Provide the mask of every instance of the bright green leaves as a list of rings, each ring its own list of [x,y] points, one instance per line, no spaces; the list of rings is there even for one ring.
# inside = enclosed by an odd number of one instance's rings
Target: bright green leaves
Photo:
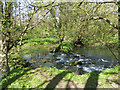
[[[69,52],[72,51],[72,50],[74,46],[71,42],[63,42],[61,47],[63,48],[59,51],[65,52]]]

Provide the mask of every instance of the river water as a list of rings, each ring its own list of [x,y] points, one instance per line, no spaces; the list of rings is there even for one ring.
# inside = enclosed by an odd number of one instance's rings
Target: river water
[[[70,53],[66,53],[58,52],[59,53],[50,52],[51,48],[47,47],[47,46],[45,47],[41,46],[43,47],[38,47],[30,48],[25,50],[26,52],[23,57],[26,59],[27,59],[28,62],[32,63],[32,65],[37,66],[41,65],[49,67],[53,66],[59,69],[66,70],[68,70],[74,72],[78,74],[81,74],[89,72],[97,72],[102,71],[109,68],[113,67],[118,64],[118,63],[114,56],[110,51],[108,48],[98,47],[91,47],[75,48],[73,52],[69,54]],[[112,50],[116,56],[117,58],[118,56],[118,52],[114,50]],[[74,64],[76,61],[81,63],[75,64]]]

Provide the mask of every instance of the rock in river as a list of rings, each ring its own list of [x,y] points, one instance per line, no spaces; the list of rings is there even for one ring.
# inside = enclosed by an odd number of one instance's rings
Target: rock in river
[[[73,61],[75,62],[70,62],[71,65],[82,65],[82,61]]]

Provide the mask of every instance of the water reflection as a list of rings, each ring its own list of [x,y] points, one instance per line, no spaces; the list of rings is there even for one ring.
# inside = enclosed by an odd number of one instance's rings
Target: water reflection
[[[117,62],[114,57],[107,48],[102,48],[96,47],[96,48],[91,47],[85,48],[78,48],[74,49],[74,50],[71,54],[58,52],[59,53],[49,52],[49,49],[43,49],[43,46],[41,51],[39,47],[37,50],[37,52],[33,50],[32,51],[32,52],[27,53],[29,54],[24,55],[24,59],[25,58],[34,65],[39,66],[39,65],[48,66],[46,67],[54,66],[59,69],[69,70],[75,72],[79,74],[82,74],[88,72],[97,72],[102,71],[106,69],[110,68],[116,65],[117,63]],[[114,53],[117,55],[117,52]],[[76,63],[77,61],[77,65]]]

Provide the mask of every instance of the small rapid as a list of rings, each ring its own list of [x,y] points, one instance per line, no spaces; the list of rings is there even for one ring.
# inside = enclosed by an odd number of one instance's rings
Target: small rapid
[[[41,52],[40,54],[40,52],[34,53],[29,53],[23,56],[25,59],[33,65],[37,66],[41,65],[49,67],[53,66],[59,69],[72,71],[76,73],[81,74],[89,72],[96,72],[103,71],[103,70],[111,68],[118,64],[114,57],[110,52],[106,51],[108,49],[102,48],[103,49],[99,48],[93,48],[89,47],[91,48],[78,48],[80,49],[76,48],[72,53],[68,53],[56,52],[55,54],[54,50],[50,51],[46,54],[45,55]],[[105,53],[106,52],[108,53]]]

